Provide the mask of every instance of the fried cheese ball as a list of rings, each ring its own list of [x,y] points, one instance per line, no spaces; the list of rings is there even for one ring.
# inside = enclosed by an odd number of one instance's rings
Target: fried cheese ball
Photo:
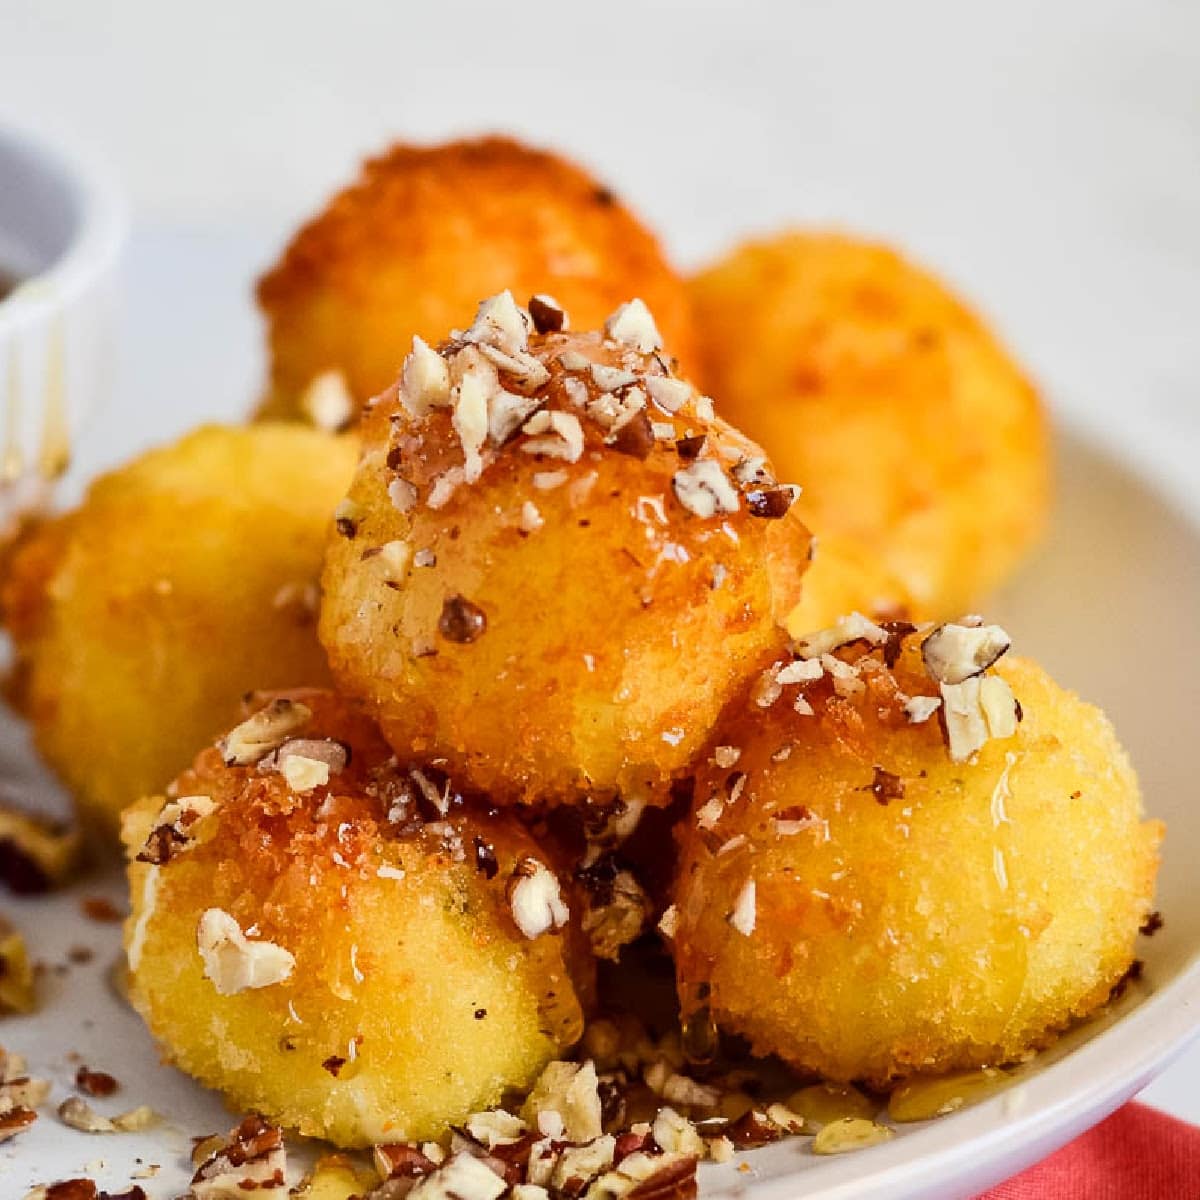
[[[441,337],[484,297],[507,287],[520,297],[549,292],[583,328],[595,328],[621,301],[638,294],[653,309],[675,354],[690,363],[693,344],[687,289],[665,258],[657,240],[607,188],[568,160],[503,138],[492,137],[430,146],[398,145],[364,165],[361,176],[294,236],[278,264],[258,283],[258,301],[267,321],[271,358],[270,381],[262,412],[271,416],[319,416],[324,403],[344,384],[352,410],[391,384],[415,334],[432,341]]]
[[[741,247],[691,281],[701,354],[700,381],[720,400],[721,413],[763,444],[783,474],[803,485],[800,512],[818,537],[836,534],[856,538],[909,590],[922,615],[946,616],[963,611],[1005,579],[1041,530],[1048,506],[1048,441],[1043,411],[1036,391],[983,322],[936,278],[886,247],[848,236],[793,232]]]
[[[418,339],[398,385],[379,397],[363,424],[364,454],[326,555],[320,634],[339,685],[365,702],[403,762],[443,758],[452,774],[501,803],[626,799],[664,803],[671,775],[691,763],[725,701],[783,640],[778,624],[795,604],[807,555],[808,533],[791,512],[794,489],[777,484],[758,448],[712,414],[711,403],[674,375],[649,312],[639,301],[622,306],[598,333],[561,333],[562,311],[534,299],[532,320],[506,292],[483,303],[469,332],[434,351]]]
[[[1162,825],[1143,821],[1137,781],[1107,719],[1027,660],[1004,658],[987,674],[970,676],[1008,644],[996,627],[947,626],[919,651],[906,626],[877,627],[858,618],[806,643],[818,656],[781,662],[726,719],[709,762],[698,775],[694,817],[685,830],[674,917],[678,988],[685,1008],[749,1039],[753,1049],[839,1082],[862,1080],[880,1088],[908,1075],[1009,1063],[1052,1041],[1061,1029],[1101,1007],[1131,965],[1136,934],[1150,910]]]
[[[321,684],[329,672],[315,633],[317,586],[327,526],[353,471],[357,449],[352,440],[293,425],[265,424],[249,429],[207,427],[97,479],[79,509],[36,526],[17,550],[0,590],[0,603],[17,655],[15,699],[32,721],[39,750],[76,796],[83,813],[113,837],[123,807],[162,786],[235,714],[240,696],[251,688]]]
[[[580,1037],[591,968],[580,949],[570,893],[559,885],[552,863],[510,816],[465,802],[437,771],[400,772],[374,727],[330,693],[308,691],[264,696],[247,720],[205,751],[162,797],[145,800],[125,815],[132,911],[125,930],[133,1001],[169,1060],[243,1109],[346,1147],[439,1137],[452,1124],[498,1101],[506,1089],[530,1086],[544,1065]]]

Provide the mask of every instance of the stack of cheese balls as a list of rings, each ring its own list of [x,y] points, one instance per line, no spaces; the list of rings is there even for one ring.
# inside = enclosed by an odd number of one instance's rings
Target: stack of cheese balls
[[[495,139],[389,153],[304,230],[260,288],[274,357],[263,423],[202,431],[98,482],[78,512],[34,526],[11,552],[0,598],[17,653],[15,688],[45,753],[101,828],[123,821],[133,903],[126,936],[133,1000],[169,1059],[245,1108],[345,1147],[436,1138],[571,1056],[596,1008],[596,963],[653,940],[673,960],[684,1022],[736,1035],[799,1071],[883,1088],[915,1075],[1016,1061],[1101,1005],[1129,967],[1152,897],[1161,827],[1143,821],[1137,783],[1105,717],[1009,651],[1007,632],[961,610],[1004,574],[1038,530],[1045,504],[1045,453],[1037,398],[981,324],[932,280],[888,252],[846,239],[796,234],[744,250],[687,285],[607,188],[554,157]],[[634,855],[629,848],[652,819],[661,835]]]

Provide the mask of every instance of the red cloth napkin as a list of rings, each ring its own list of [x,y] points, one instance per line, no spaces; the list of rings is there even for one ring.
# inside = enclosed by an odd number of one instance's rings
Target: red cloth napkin
[[[1200,1129],[1144,1105],[1130,1103],[1047,1159],[978,1198],[982,1200],[1200,1200]]]

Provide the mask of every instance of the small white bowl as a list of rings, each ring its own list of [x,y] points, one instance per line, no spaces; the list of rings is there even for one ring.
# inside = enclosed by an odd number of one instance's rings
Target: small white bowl
[[[0,534],[19,514],[40,501],[67,465],[84,417],[111,387],[114,369],[117,268],[126,228],[124,207],[104,170],[32,136],[0,127],[0,276],[16,276],[16,285],[0,298]]]

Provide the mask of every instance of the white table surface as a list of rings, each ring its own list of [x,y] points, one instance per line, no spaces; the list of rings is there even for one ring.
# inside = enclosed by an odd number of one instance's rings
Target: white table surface
[[[261,379],[260,332],[248,302],[248,284],[286,235],[364,153],[399,135],[430,138],[466,130],[505,128],[572,151],[632,198],[684,264],[701,262],[745,234],[791,221],[839,224],[892,238],[957,282],[992,318],[1039,379],[1056,411],[1118,449],[1200,522],[1200,6],[1186,1],[969,4],[938,2],[674,4],[652,0],[583,6],[528,0],[520,6],[349,2],[327,6],[272,2],[191,6],[0,0],[0,118],[65,136],[111,161],[128,189],[133,215],[120,392],[84,443],[80,473],[114,462],[195,422],[243,415]],[[1144,1100],[1200,1123],[1200,1047],[1143,1092]]]

